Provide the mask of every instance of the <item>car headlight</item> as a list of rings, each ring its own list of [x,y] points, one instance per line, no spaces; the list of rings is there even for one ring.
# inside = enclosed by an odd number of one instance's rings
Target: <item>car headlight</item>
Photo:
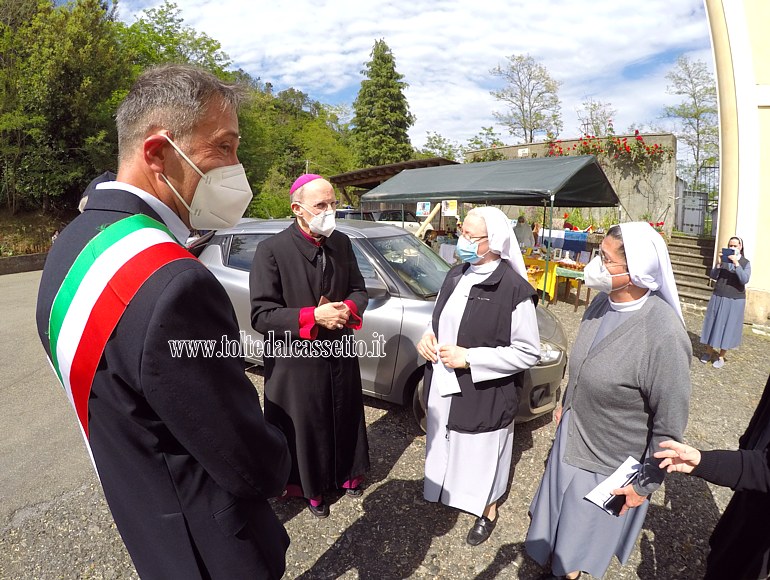
[[[558,361],[562,353],[560,349],[554,345],[546,341],[541,341],[540,345],[541,357],[538,365],[547,365],[552,364]]]

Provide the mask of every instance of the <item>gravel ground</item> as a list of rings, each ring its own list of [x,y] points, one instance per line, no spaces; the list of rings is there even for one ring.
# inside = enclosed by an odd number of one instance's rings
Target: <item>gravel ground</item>
[[[443,506],[422,501],[424,441],[407,410],[366,398],[372,465],[363,498],[332,497],[331,518],[317,521],[298,500],[273,504],[293,540],[287,558],[286,578],[358,578],[363,579],[426,578],[449,579],[536,578],[542,571],[522,550],[528,523],[527,508],[540,479],[555,429],[550,416],[516,427],[511,489],[501,506],[499,522],[489,541],[472,549],[463,540],[475,517]],[[7,521],[0,521],[0,578],[133,578],[137,577],[110,516],[95,477],[86,476],[82,487],[14,512]],[[710,532],[730,498],[730,490],[714,487],[698,479],[674,474],[654,496],[638,546],[625,568],[614,561],[605,578],[681,579],[702,577]],[[770,339],[745,328],[743,346],[728,355],[726,366],[719,371],[697,361],[703,351],[698,340],[703,313],[685,312],[687,326],[694,345],[692,368],[693,391],[687,441],[703,448],[734,448],[757,403],[770,369]],[[572,305],[562,302],[550,307],[560,318],[572,343],[583,309],[574,314]],[[252,380],[259,389],[263,378],[252,372]],[[31,473],[29,485],[36,485],[36,475]]]

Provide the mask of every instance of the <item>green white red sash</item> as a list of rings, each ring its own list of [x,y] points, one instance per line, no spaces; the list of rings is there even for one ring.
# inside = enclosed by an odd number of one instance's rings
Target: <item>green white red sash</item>
[[[162,266],[179,259],[195,259],[173,236],[163,224],[145,215],[137,214],[109,225],[85,246],[72,265],[55,297],[49,320],[49,332],[51,363],[76,412],[85,437],[88,438],[88,402],[95,373],[107,342],[131,300],[147,279]]]

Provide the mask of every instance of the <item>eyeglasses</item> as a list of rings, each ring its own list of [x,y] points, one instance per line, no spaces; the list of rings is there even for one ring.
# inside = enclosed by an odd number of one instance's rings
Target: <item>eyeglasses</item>
[[[601,249],[599,251],[599,255],[602,262],[605,266],[627,266],[627,263],[615,262],[611,260],[605,255]]]
[[[488,236],[481,236],[471,237],[464,233],[460,235],[462,237],[468,241],[472,242],[476,240],[480,241],[481,240],[488,238]]]
[[[327,211],[332,210],[332,211],[336,210],[339,202],[335,200],[335,201],[328,203],[320,202],[312,206],[307,206],[300,202],[296,202],[301,206],[306,208],[304,209],[308,209],[308,207],[312,207],[313,210],[320,211]]]

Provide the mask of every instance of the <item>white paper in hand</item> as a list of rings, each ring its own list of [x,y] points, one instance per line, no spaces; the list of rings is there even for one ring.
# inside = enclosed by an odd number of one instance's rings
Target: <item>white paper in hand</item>
[[[584,498],[598,506],[609,514],[614,515],[613,512],[605,507],[606,502],[611,499],[614,495],[612,491],[626,486],[638,473],[642,466],[633,458],[629,456],[623,464],[619,467],[609,476],[587,494]]]
[[[433,373],[431,387],[437,387],[440,395],[443,397],[462,392],[455,373],[454,369],[446,367],[442,362],[439,356],[439,351],[440,345],[436,344],[436,350],[437,362],[433,364]]]

